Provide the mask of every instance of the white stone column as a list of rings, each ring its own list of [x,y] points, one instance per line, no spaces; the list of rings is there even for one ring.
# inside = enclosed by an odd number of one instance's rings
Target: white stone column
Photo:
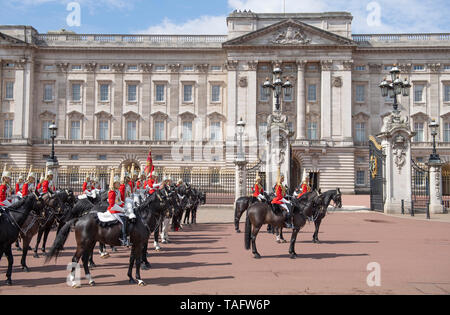
[[[248,64],[247,79],[248,83],[247,94],[247,106],[244,107],[247,109],[246,128],[246,132],[248,137],[249,153],[249,158],[248,158],[250,162],[257,161],[258,147],[257,149],[258,142],[257,123],[256,119],[257,89],[258,84],[257,79],[257,69],[258,61],[249,61]]]
[[[237,110],[237,73],[238,61],[229,60],[226,65],[228,72],[227,88],[228,94],[227,101],[227,118],[225,131],[226,133],[226,161],[229,163],[233,163],[235,157],[236,131],[236,126],[237,120],[236,116]]]
[[[246,169],[247,161],[235,161],[235,166],[236,164],[235,171],[235,200],[236,200],[241,197],[246,196],[246,190],[247,174]]]
[[[331,124],[332,120],[331,113],[332,103],[331,84],[331,80],[332,60],[325,60],[321,62],[321,139],[331,140],[331,132],[332,128]]]
[[[427,165],[429,165],[430,177],[430,181],[429,185],[430,189],[430,213],[443,213],[442,202],[442,172],[441,174],[442,167],[442,163],[438,162],[431,162]]]
[[[352,128],[352,73],[353,61],[344,61],[343,65],[344,69],[342,73],[342,87],[341,110],[341,114],[342,136],[345,143],[349,145],[353,145]]]
[[[305,68],[307,61],[302,60],[297,62],[297,130],[296,135],[297,140],[304,140],[306,137],[306,110],[305,87]]]

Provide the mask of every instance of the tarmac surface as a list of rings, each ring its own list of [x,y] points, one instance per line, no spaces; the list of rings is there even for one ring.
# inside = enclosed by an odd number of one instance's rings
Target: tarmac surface
[[[67,268],[75,249],[75,242],[73,232],[69,237],[63,253],[56,263],[44,264],[44,257],[34,259],[30,253],[28,259],[29,273],[22,271],[19,265],[21,252],[13,249],[14,257],[13,286],[9,287],[4,284],[7,261],[4,256],[0,263],[0,294],[64,295],[73,294],[151,294],[155,295],[188,294],[228,295],[321,294],[450,294],[450,225],[447,214],[442,220],[422,220],[417,217],[413,219],[365,211],[359,212],[354,211],[330,212],[323,221],[319,236],[321,244],[311,243],[314,225],[308,222],[299,235],[296,244],[297,259],[290,259],[288,253],[289,243],[277,244],[273,235],[267,233],[264,226],[257,238],[257,248],[263,259],[255,260],[250,252],[244,249],[244,233],[236,234],[233,224],[233,209],[229,207],[204,207],[198,211],[198,225],[185,225],[182,231],[170,233],[171,244],[161,244],[162,251],[149,250],[149,260],[152,265],[152,270],[140,272],[146,284],[145,288],[129,284],[127,276],[129,250],[121,248],[108,259],[101,259],[96,250],[94,259],[98,267],[91,271],[97,286],[90,287],[81,269],[81,289],[74,289],[65,284],[69,272]],[[368,268],[369,263],[377,263],[380,268],[380,286],[369,286],[367,280],[375,269]],[[48,247],[52,244],[55,233],[51,232]],[[285,239],[290,240],[290,232],[285,230]],[[241,231],[245,226],[241,222]]]

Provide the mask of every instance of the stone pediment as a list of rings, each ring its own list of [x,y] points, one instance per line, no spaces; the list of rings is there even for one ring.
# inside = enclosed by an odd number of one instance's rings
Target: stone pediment
[[[1,32],[0,33],[0,45],[12,45],[10,44],[17,45],[28,45],[27,43],[19,39],[12,37]]]
[[[223,43],[223,48],[230,48],[243,46],[248,47],[277,47],[284,48],[282,47],[327,46],[347,46],[349,47],[356,46],[356,43],[352,40],[318,28],[293,19],[289,19],[280,22]]]

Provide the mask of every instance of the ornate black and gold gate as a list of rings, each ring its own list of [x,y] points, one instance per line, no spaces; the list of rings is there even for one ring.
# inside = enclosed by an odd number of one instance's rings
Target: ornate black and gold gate
[[[370,163],[369,167],[370,173],[370,195],[371,211],[384,211],[385,196],[384,189],[384,173],[385,157],[383,154],[381,145],[377,141],[374,136],[369,136],[369,143]]]

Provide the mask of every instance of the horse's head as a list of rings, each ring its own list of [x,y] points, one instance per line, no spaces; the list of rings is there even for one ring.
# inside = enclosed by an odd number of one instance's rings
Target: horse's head
[[[339,188],[337,188],[336,191],[336,193],[332,195],[332,199],[336,208],[342,208],[342,196],[341,192]]]
[[[32,201],[33,199],[33,204],[32,211],[39,215],[41,214],[43,209],[45,208],[46,204],[41,195],[36,194],[36,192],[34,192],[28,196]]]

